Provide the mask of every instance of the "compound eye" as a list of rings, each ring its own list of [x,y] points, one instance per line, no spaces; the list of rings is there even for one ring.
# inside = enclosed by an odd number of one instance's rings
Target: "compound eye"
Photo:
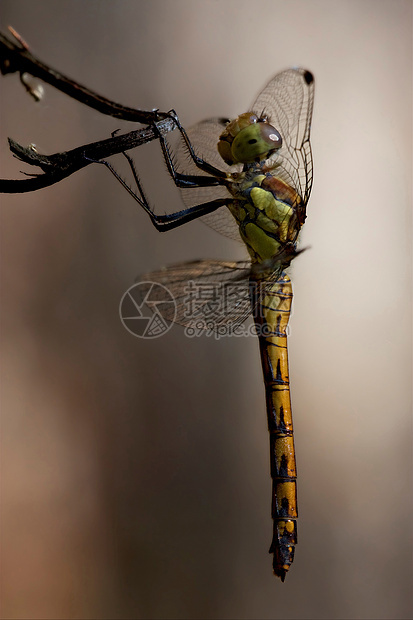
[[[282,138],[279,132],[272,126],[267,123],[260,125],[262,138],[269,144],[273,144],[272,148],[277,149],[281,148],[282,144]]]

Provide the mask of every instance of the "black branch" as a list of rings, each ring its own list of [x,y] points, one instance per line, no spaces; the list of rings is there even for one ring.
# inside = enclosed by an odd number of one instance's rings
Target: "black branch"
[[[147,143],[159,137],[158,132],[150,126],[142,129],[133,131],[97,142],[87,144],[68,151],[47,155],[40,154],[33,146],[24,147],[13,140],[9,138],[10,149],[16,158],[29,165],[40,167],[44,172],[22,179],[0,179],[0,193],[23,193],[38,190],[52,185],[68,177],[79,170],[95,162],[126,151]],[[157,123],[157,129],[164,135],[175,128],[175,121],[171,118]]]
[[[131,149],[159,138],[158,132],[164,135],[176,127],[174,112],[146,111],[127,107],[112,101],[92,91],[43,63],[31,53],[27,44],[17,32],[9,28],[16,42],[0,32],[0,71],[4,76],[13,73],[19,73],[21,81],[30,94],[38,100],[35,90],[28,86],[25,77],[28,74],[47,83],[76,100],[95,109],[99,112],[119,119],[141,123],[150,126],[76,148],[70,151],[46,155],[39,154],[33,146],[23,147],[9,137],[9,146],[14,156],[27,164],[40,167],[44,173],[30,175],[29,178],[15,180],[9,179],[0,179],[0,193],[20,193],[34,191],[52,185],[94,162]]]

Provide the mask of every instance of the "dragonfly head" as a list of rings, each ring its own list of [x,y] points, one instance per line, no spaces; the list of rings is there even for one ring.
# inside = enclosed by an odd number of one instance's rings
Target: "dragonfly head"
[[[228,165],[257,162],[268,158],[271,154],[282,146],[282,139],[280,133],[271,125],[264,116],[260,117],[252,112],[247,112],[239,116],[228,124],[220,136],[217,147],[220,155]]]

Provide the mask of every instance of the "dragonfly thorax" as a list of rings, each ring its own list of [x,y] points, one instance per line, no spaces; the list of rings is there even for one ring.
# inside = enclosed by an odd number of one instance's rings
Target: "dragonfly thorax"
[[[272,262],[275,256],[280,266],[283,262],[283,269],[291,261],[290,252],[284,253],[284,247],[295,248],[298,234],[302,224],[299,219],[299,207],[301,203],[301,197],[284,181],[275,175],[277,168],[268,168],[262,163],[258,163],[249,167],[241,173],[235,173],[228,175],[233,181],[228,185],[228,189],[235,199],[228,207],[239,227],[240,235],[246,246],[253,263]]]
[[[282,147],[282,139],[280,134],[273,126],[269,124],[265,118],[260,118],[252,112],[247,112],[239,116],[228,124],[220,136],[217,147],[220,154],[224,161],[229,165],[240,163],[258,162],[267,158],[276,150]]]

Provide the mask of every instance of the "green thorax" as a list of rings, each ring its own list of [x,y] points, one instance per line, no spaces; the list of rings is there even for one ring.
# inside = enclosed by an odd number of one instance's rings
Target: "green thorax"
[[[241,237],[247,247],[253,263],[261,263],[273,258],[288,246],[295,245],[299,231],[303,222],[299,217],[301,198],[292,188],[262,165],[257,164],[246,168],[242,173],[233,175],[229,190],[236,200],[228,206],[239,226]]]

